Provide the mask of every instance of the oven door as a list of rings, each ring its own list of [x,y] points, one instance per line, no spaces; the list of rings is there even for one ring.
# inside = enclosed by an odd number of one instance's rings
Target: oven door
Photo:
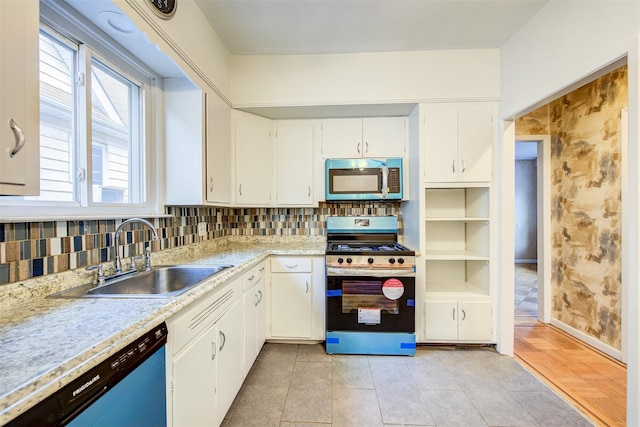
[[[328,268],[327,281],[326,318],[327,331],[359,331],[382,332],[415,332],[415,279],[414,274],[407,275],[404,271],[399,270],[395,277],[392,272],[364,275],[331,275]]]

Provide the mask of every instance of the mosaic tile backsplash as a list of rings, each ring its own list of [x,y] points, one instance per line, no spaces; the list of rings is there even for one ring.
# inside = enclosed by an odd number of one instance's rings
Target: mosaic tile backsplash
[[[229,236],[326,235],[326,217],[341,215],[397,215],[402,228],[400,203],[321,203],[318,208],[231,208],[209,207],[167,207],[166,212],[170,217],[148,219],[155,225],[159,239],[152,241],[152,232],[144,225],[135,223],[125,227],[121,236],[124,258],[143,254],[145,246],[150,243],[153,252]],[[0,285],[21,281],[31,278],[111,261],[115,258],[114,240],[115,230],[122,220],[83,220],[15,223],[0,223]],[[198,237],[197,224],[201,222],[207,222],[207,237]]]

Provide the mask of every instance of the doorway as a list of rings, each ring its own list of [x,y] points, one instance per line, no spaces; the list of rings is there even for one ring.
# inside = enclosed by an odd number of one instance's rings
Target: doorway
[[[514,279],[514,317],[533,317],[544,323],[550,323],[550,153],[550,135],[516,135],[515,156],[515,182]]]
[[[515,261],[514,270],[514,313],[515,317],[538,317],[538,290],[537,265],[537,141],[516,141],[515,154],[515,204],[514,257]]]

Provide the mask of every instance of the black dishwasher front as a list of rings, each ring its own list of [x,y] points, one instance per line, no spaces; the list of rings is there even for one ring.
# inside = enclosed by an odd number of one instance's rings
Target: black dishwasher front
[[[167,324],[162,323],[123,348],[115,354],[12,421],[6,426],[117,426],[166,426],[166,390],[165,345],[167,341]]]

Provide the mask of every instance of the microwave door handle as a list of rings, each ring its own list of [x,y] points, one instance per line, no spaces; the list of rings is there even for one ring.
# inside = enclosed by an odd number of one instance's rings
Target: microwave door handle
[[[388,167],[385,166],[381,166],[382,174],[382,183],[381,194],[383,199],[386,199],[388,195],[388,181],[389,171]]]

